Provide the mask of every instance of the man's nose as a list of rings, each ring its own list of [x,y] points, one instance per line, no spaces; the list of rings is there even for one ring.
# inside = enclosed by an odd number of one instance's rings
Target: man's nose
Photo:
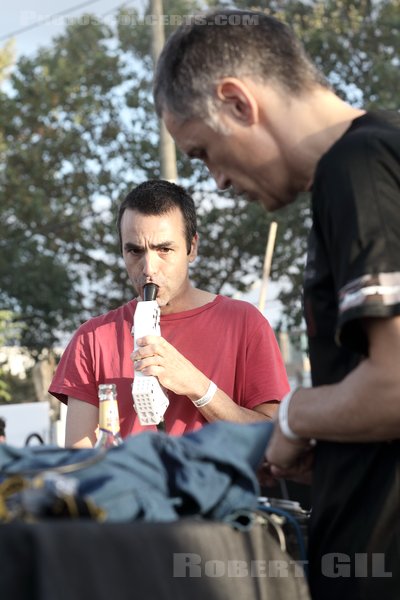
[[[219,190],[224,190],[229,188],[232,184],[231,180],[222,172],[218,171],[213,171],[212,174],[217,184],[217,186]]]
[[[149,251],[151,252],[145,252],[143,256],[143,271],[144,275],[149,276],[153,275],[156,273],[157,267],[157,261],[158,257],[156,252]]]

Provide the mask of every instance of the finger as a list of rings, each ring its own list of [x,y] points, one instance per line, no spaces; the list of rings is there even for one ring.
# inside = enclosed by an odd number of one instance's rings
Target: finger
[[[150,355],[143,356],[137,355],[134,361],[134,369],[138,371],[142,371],[146,368],[148,368],[152,366],[161,365],[161,358],[158,354],[154,354]]]
[[[163,340],[164,339],[158,336],[157,336],[147,335],[149,336],[144,336],[136,340],[136,345],[142,347],[148,345],[160,344]]]
[[[132,357],[134,361],[141,360],[155,356],[160,355],[156,346],[154,345],[146,345],[146,346],[139,348],[135,351],[132,353],[131,358]]]
[[[164,369],[159,365],[150,365],[141,369],[141,374],[148,376],[153,376],[159,378],[160,378],[164,371]]]

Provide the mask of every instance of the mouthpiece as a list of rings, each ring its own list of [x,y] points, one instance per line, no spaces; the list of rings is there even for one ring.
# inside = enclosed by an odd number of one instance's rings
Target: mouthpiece
[[[143,292],[143,300],[146,301],[152,301],[156,299],[158,290],[158,286],[156,284],[152,283],[147,283],[149,284],[144,285]]]

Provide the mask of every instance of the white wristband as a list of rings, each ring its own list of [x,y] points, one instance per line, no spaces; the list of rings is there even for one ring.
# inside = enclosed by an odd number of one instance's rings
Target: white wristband
[[[288,412],[290,403],[293,395],[298,389],[290,390],[282,400],[280,404],[278,415],[279,425],[281,430],[283,434],[287,439],[297,441],[303,439],[290,428],[288,421]],[[316,446],[316,440],[314,439],[307,440],[311,446]]]
[[[194,400],[192,401],[194,405],[198,408],[204,407],[206,405],[212,400],[216,393],[218,388],[217,387],[215,383],[211,381],[208,389],[205,395],[199,399],[198,400]]]
[[[285,395],[280,404],[279,409],[279,425],[282,432],[285,437],[291,440],[299,440],[302,438],[295,433],[294,433],[290,427],[288,421],[288,415],[289,405],[293,395],[296,390],[292,390]]]

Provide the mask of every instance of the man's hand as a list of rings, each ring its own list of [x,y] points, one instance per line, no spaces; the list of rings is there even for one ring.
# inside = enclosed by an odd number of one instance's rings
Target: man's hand
[[[209,384],[209,379],[202,373],[188,360],[168,342],[163,337],[157,336],[146,336],[137,340],[138,349],[132,353],[131,357],[134,362],[135,370],[141,371],[144,375],[157,377],[161,385],[165,388],[179,395],[187,396],[191,399],[196,399],[202,397],[207,391]]]
[[[267,467],[272,477],[290,479],[299,483],[311,483],[312,476],[313,454],[313,449],[308,440],[290,440],[284,436],[276,419],[273,433],[266,452]]]

